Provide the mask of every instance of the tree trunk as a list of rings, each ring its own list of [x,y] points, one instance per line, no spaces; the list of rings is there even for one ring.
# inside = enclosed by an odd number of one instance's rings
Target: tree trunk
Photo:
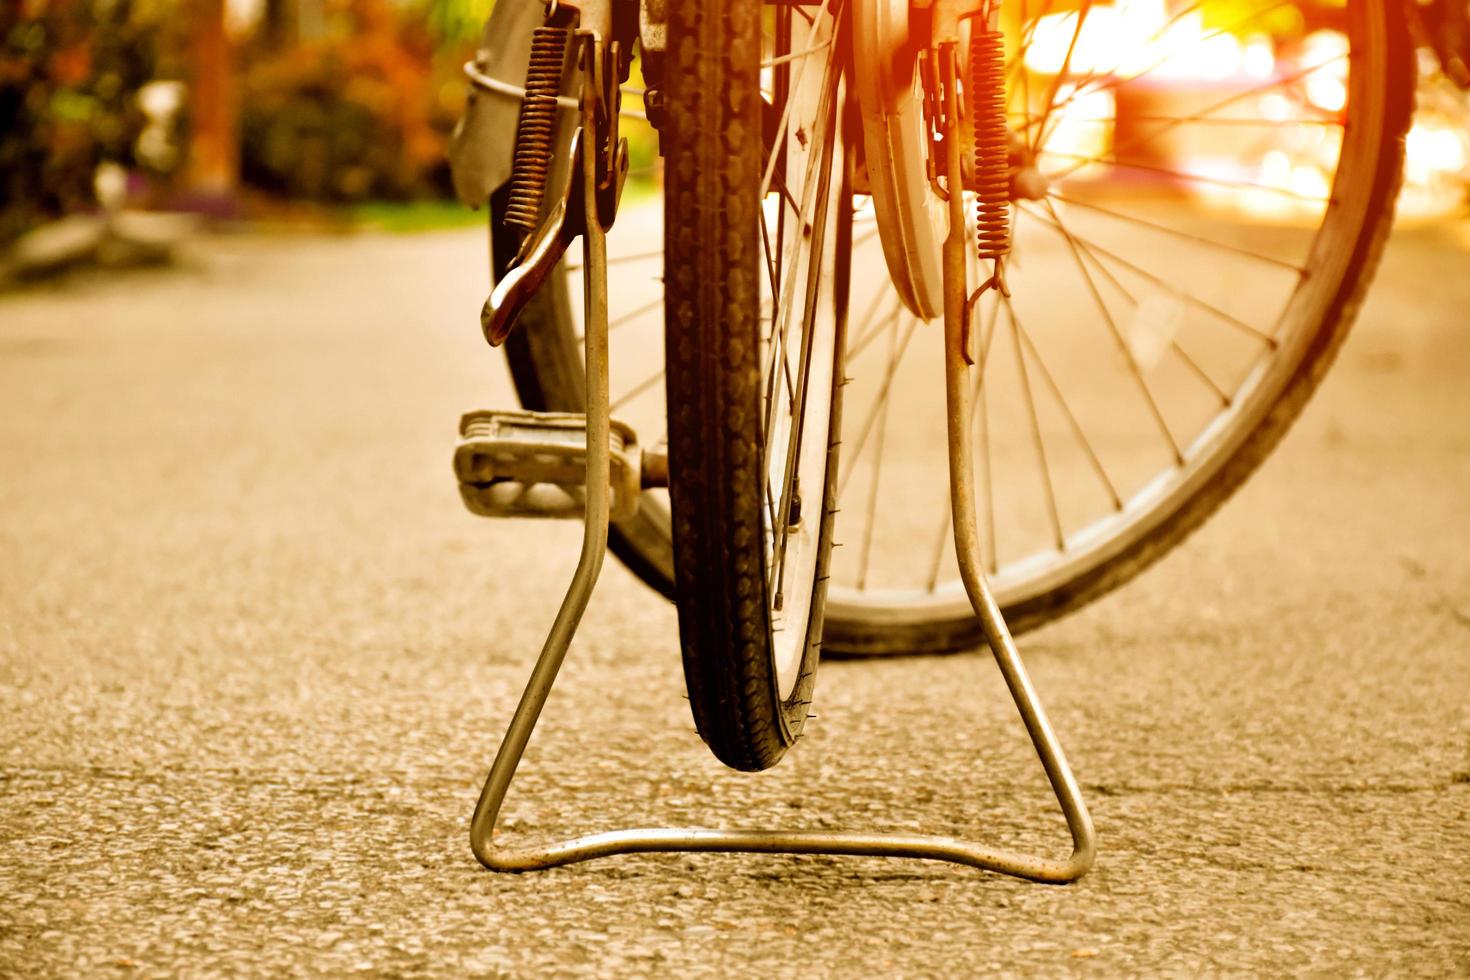
[[[192,118],[188,179],[191,190],[220,198],[232,196],[238,186],[239,156],[233,59],[230,42],[225,29],[225,0],[194,0],[195,22],[193,34],[194,80],[191,102]]]

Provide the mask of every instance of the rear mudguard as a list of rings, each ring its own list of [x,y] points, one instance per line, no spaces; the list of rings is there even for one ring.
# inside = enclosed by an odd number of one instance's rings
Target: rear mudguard
[[[540,0],[498,0],[488,18],[475,59],[467,68],[467,74],[478,75],[481,81],[470,85],[465,112],[450,137],[448,155],[456,194],[465,205],[478,208],[511,177],[523,87],[529,62],[533,31],[544,23],[547,6]],[[557,144],[561,147],[569,145],[571,129],[576,117],[576,99],[564,99]],[[559,186],[554,169],[552,187]],[[558,163],[564,163],[564,154],[558,153]],[[564,76],[563,93],[567,92],[567,80]]]

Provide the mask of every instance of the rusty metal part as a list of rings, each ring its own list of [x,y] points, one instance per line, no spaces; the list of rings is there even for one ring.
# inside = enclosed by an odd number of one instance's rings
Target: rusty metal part
[[[484,207],[489,197],[508,181],[513,168],[515,140],[524,92],[523,87],[534,30],[546,21],[544,11],[534,4],[496,3],[487,20],[474,60],[463,67],[470,85],[465,111],[455,128],[448,144],[448,155],[457,197],[469,207]],[[576,110],[577,100],[563,98],[561,128],[565,139],[569,114],[566,109]]]
[[[547,183],[554,160],[558,99],[564,70],[569,30],[562,26],[542,25],[533,32],[530,54],[517,132],[509,199],[504,221],[530,234],[539,224]]]
[[[643,450],[641,460],[641,484],[644,489],[659,488],[667,488],[669,484],[668,449],[666,441],[661,441],[657,446]]]
[[[578,182],[573,180],[566,195],[525,242],[517,263],[497,283],[481,310],[481,327],[490,346],[499,346],[511,332],[521,311],[552,274],[569,246],[584,231],[586,220]],[[580,165],[582,154],[582,133],[580,129],[573,137],[570,152],[574,168]]]
[[[628,143],[620,134],[621,89],[619,81],[627,66],[623,44],[615,40],[604,44],[600,40],[592,45],[586,56],[593,63],[590,70],[599,83],[583,93],[584,112],[595,123],[590,129],[584,125],[584,133],[590,134],[583,150],[595,155],[596,216],[604,230],[612,228],[629,166]],[[578,31],[578,37],[589,36],[585,31]]]
[[[613,225],[628,171],[628,142],[617,135],[620,100],[619,73],[626,68],[621,43],[605,41],[606,33],[581,25],[572,36],[582,56],[584,81],[579,101],[583,123],[573,135],[568,153],[571,176],[564,195],[544,218],[533,223],[512,267],[496,285],[482,310],[481,323],[487,342],[496,347],[505,341],[525,306],[548,279],[568,247],[580,235],[587,235],[594,224],[602,232]],[[559,4],[563,16],[576,16],[580,25],[603,23],[609,30],[612,23],[611,10],[603,3],[574,4],[564,0]],[[578,178],[585,160],[593,168],[591,210]]]
[[[1010,134],[1007,122],[1005,100],[1005,55],[1003,33],[975,25],[971,35],[966,90],[974,136],[972,181],[975,193],[976,243],[979,259],[1000,261],[1010,252],[1010,203],[1011,191]]]

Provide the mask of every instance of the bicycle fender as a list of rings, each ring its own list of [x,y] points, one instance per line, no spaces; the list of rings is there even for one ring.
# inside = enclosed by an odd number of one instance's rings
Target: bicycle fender
[[[490,12],[474,62],[467,68],[497,86],[491,90],[472,83],[464,113],[449,139],[448,156],[456,194],[461,202],[476,209],[484,205],[492,193],[510,178],[521,104],[520,94],[528,69],[533,31],[544,23],[546,7],[540,0],[500,0]]]

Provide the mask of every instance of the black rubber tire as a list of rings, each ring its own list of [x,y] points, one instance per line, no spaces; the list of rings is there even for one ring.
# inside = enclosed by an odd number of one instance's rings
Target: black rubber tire
[[[810,602],[797,679],[784,699],[779,691],[767,581],[764,496],[767,480],[762,445],[760,186],[763,166],[761,77],[761,0],[694,0],[669,7],[665,193],[665,359],[675,584],[687,690],[696,728],[719,760],[735,769],[753,771],[771,768],[801,735],[811,699],[820,643],[835,496],[837,428],[828,440],[814,586],[810,596],[791,595],[788,602]],[[839,421],[842,339],[839,322],[830,395],[833,422]]]

